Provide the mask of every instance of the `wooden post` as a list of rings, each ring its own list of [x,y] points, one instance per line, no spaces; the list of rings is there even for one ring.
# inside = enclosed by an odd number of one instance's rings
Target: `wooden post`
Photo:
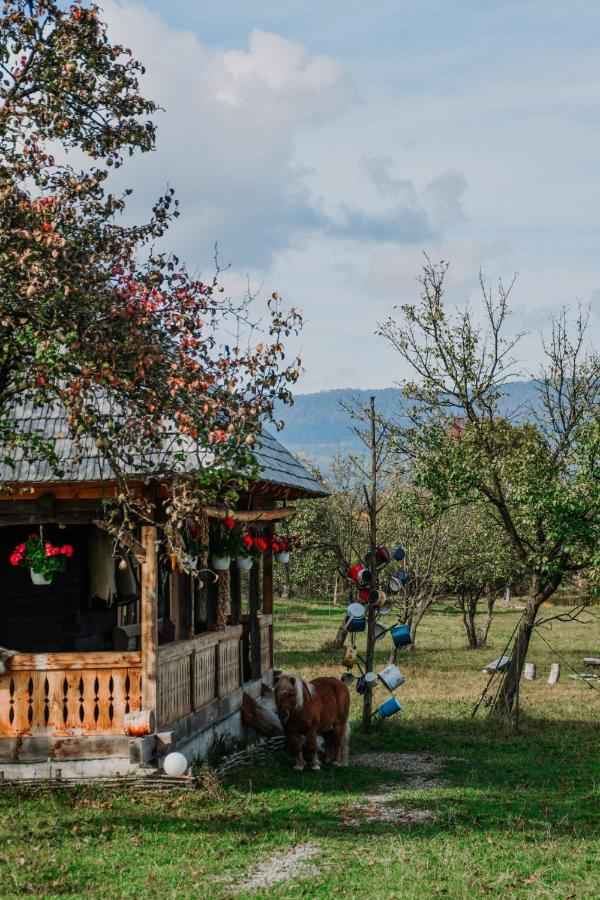
[[[371,468],[370,491],[368,495],[368,507],[370,531],[370,541],[369,568],[371,572],[371,589],[377,589],[378,582],[376,552],[377,544],[377,511],[378,497],[377,493],[378,471],[378,462],[376,428],[375,397],[371,395],[369,413],[371,462]],[[366,671],[372,671],[374,666],[376,610],[374,606],[369,605],[367,617],[367,644],[365,658]],[[373,704],[373,690],[368,685],[363,698],[362,723],[363,730],[369,731],[371,727],[371,719]]]
[[[263,613],[268,614],[272,616],[273,612],[273,558],[272,553],[269,549],[263,556]],[[272,668],[274,659],[273,650],[273,621],[269,629],[269,664]]]
[[[251,679],[261,678],[261,639],[258,619],[260,595],[260,576],[259,561],[255,559],[250,574],[249,597],[249,617],[251,669]]]
[[[155,713],[157,705],[157,669],[158,657],[157,648],[158,638],[157,615],[158,583],[157,545],[157,531],[155,526],[142,526],[141,531],[142,544],[145,551],[145,557],[142,567],[141,602],[141,663],[142,685],[142,710]]]
[[[560,676],[560,663],[551,663],[550,670],[548,680],[548,684],[552,685],[556,684],[559,680]]]
[[[181,584],[183,577],[178,568],[170,573],[170,603],[169,618],[173,621],[175,628],[174,641],[180,640],[182,635],[181,620],[181,608],[180,604],[181,594]]]
[[[241,573],[237,566],[233,564],[230,571],[230,597],[231,619],[231,624],[235,626],[240,624],[241,618]]]
[[[273,612],[273,560],[272,553],[269,549],[263,556],[263,600],[262,609],[263,613],[271,615]]]

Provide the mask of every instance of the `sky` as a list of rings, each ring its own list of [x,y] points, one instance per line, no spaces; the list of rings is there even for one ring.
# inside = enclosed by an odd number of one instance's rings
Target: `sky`
[[[290,349],[301,353],[305,370],[297,389],[301,393],[341,387],[383,388],[410,375],[398,356],[374,331],[397,305],[418,301],[423,254],[450,262],[446,296],[451,304],[478,303],[480,269],[487,285],[517,277],[512,293],[511,332],[526,332],[519,344],[523,375],[537,372],[541,359],[541,336],[562,306],[591,305],[590,334],[597,346],[600,327],[600,178],[600,77],[600,7],[591,0],[486,0],[369,0],[215,2],[211,0],[100,0],[113,37],[128,45],[147,68],[143,90],[160,104],[156,152],[129,161],[118,177],[134,189],[131,214],[146,218],[153,200],[168,185],[176,188],[182,215],[169,233],[169,246],[195,271],[212,274],[215,243],[222,263],[231,265],[223,278],[228,294],[241,296],[249,283],[261,299],[275,290],[305,314],[305,329]]]

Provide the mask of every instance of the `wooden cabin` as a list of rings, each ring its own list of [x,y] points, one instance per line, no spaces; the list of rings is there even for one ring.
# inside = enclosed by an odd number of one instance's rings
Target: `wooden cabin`
[[[259,697],[263,682],[272,683],[273,651],[273,565],[270,553],[254,563],[250,573],[240,573],[233,562],[230,572],[230,612],[225,629],[215,630],[218,588],[211,575],[191,576],[160,556],[160,536],[155,527],[140,528],[138,564],[129,555],[127,567],[118,546],[106,551],[106,532],[99,528],[103,500],[113,495],[116,487],[104,460],[91,445],[76,453],[62,434],[67,431],[60,416],[29,410],[32,425],[55,437],[65,474],[59,479],[46,463],[17,458],[0,469],[0,565],[0,778],[62,777],[126,774],[155,767],[169,750],[182,750],[189,760],[203,757],[218,733],[246,737],[240,711],[244,692]],[[261,476],[240,499],[238,518],[270,525],[290,515],[289,500],[324,496],[324,489],[277,440],[265,433],[255,448]],[[9,564],[12,548],[42,527],[45,540],[74,547],[66,572],[55,576],[50,586],[33,585],[29,570]],[[149,733],[136,735],[131,725],[137,711],[145,713]],[[132,484],[136,490],[157,494],[159,485],[148,480]],[[220,510],[208,510],[216,518]]]

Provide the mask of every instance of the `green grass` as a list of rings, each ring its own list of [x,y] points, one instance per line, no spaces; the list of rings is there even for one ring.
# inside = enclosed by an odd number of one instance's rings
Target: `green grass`
[[[519,614],[514,609],[500,610],[492,628],[492,645],[487,651],[465,651],[461,620],[449,609],[438,608],[423,622],[417,649],[399,661],[408,681],[399,691],[405,712],[369,736],[354,733],[353,750],[431,753],[445,758],[444,786],[418,791],[407,789],[405,777],[371,767],[293,774],[289,759],[275,756],[269,765],[244,772],[222,790],[154,796],[101,791],[55,792],[33,796],[6,789],[0,792],[0,855],[2,896],[175,897],[228,897],[240,895],[236,887],[258,861],[308,840],[323,851],[310,862],[319,870],[317,876],[278,884],[254,895],[260,897],[430,897],[518,897],[593,898],[600,896],[600,787],[599,738],[600,694],[563,675],[555,689],[544,683],[552,653],[535,637],[529,659],[537,663],[541,678],[523,687],[521,734],[490,722],[484,713],[474,720],[464,716],[485,683],[481,665],[499,653]],[[276,663],[308,674],[341,672],[336,659],[320,648],[335,631],[341,612],[330,613],[325,604],[281,603],[277,610]],[[358,830],[343,828],[341,810],[386,785],[393,788],[402,807],[433,810],[435,821],[406,830],[383,824],[366,824]],[[600,627],[558,623],[546,636],[578,668],[583,656],[600,652]],[[353,719],[359,718],[359,697],[353,696]]]

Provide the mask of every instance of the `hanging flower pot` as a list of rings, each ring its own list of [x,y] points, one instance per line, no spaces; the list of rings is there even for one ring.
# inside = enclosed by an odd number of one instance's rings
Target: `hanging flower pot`
[[[283,564],[289,564],[290,558],[290,552],[298,543],[298,536],[283,537],[272,534],[270,537],[269,545],[273,552],[276,561]]]
[[[37,572],[30,568],[31,579],[34,585],[42,586],[51,584],[53,580],[53,576],[46,577],[44,574]]]
[[[252,567],[253,563],[253,559],[249,556],[245,556],[241,555],[236,557],[236,562],[237,568],[241,571],[249,571]]]
[[[48,541],[44,541],[42,530],[38,533],[30,534],[26,541],[16,546],[10,557],[11,565],[29,569],[32,582],[36,585],[41,586],[49,585],[52,581],[55,574],[65,572],[67,560],[73,555],[74,551],[71,545],[65,544],[59,547]]]
[[[232,556],[237,556],[239,548],[239,543],[238,538],[234,531],[236,523],[232,517],[225,517],[220,523],[217,530],[211,537],[210,545],[211,547],[211,562],[212,568],[216,571],[225,571],[229,570]]]

